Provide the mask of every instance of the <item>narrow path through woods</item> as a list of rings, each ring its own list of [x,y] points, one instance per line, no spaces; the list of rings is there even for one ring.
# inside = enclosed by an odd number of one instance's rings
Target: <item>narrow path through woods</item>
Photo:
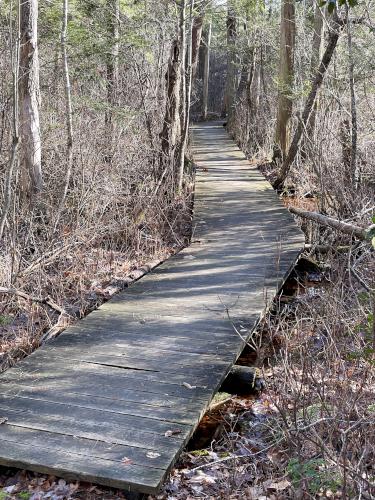
[[[0,377],[1,426],[0,431],[0,463],[7,465],[144,492],[156,492],[207,408],[209,403],[243,348],[260,316],[272,299],[303,247],[304,238],[287,209],[283,207],[273,189],[227,135],[220,122],[194,126],[193,149],[197,172],[192,244],[74,326],[69,328],[56,340],[41,348]]]

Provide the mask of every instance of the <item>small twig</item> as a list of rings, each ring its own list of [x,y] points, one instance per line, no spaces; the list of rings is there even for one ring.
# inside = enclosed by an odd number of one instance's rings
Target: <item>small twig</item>
[[[204,468],[224,462],[237,459],[246,458],[248,459],[261,454],[276,446],[284,440],[280,439],[277,441],[257,452],[252,453],[251,451],[249,455],[233,455],[229,457],[225,457],[215,461],[204,464],[201,465],[191,469],[189,473],[195,472],[197,470]]]
[[[39,267],[43,265],[47,265],[53,262],[60,254],[77,245],[81,242],[74,242],[69,244],[64,245],[56,250],[54,250],[45,254],[34,261],[25,269],[18,273],[17,277],[23,277],[29,274],[33,271]]]
[[[49,297],[42,298],[38,297],[32,296],[22,291],[15,288],[9,287],[10,288],[4,287],[0,287],[0,294],[11,294],[29,301],[49,306],[52,309],[58,312],[63,315],[70,316],[65,310],[65,309],[57,304]]]

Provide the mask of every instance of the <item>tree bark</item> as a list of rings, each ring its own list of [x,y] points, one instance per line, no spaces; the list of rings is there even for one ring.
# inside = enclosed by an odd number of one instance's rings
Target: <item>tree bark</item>
[[[193,18],[194,0],[190,0],[190,12],[189,19],[190,25],[188,41],[188,48],[187,67],[185,72],[186,78],[186,82],[185,86],[186,92],[186,102],[185,107],[184,122],[182,130],[181,145],[179,157],[178,186],[178,193],[182,190],[184,171],[185,157],[188,140],[190,116],[191,94],[192,90],[193,56]]]
[[[63,0],[62,28],[61,31],[61,48],[64,82],[65,96],[66,130],[67,141],[66,142],[66,167],[65,178],[62,195],[60,201],[58,211],[56,216],[54,228],[56,228],[64,208],[72,172],[73,162],[73,116],[70,79],[68,62],[67,47],[67,32],[68,22],[69,0]]]
[[[228,125],[230,125],[234,115],[234,110],[236,91],[236,64],[237,60],[236,53],[237,25],[236,15],[234,7],[231,2],[228,2],[227,21],[227,49],[228,53],[227,58],[227,75],[224,107],[228,116]]]
[[[20,48],[20,13],[18,8],[17,21],[18,22],[17,29],[17,36],[12,65],[12,71],[13,83],[12,87],[13,99],[12,125],[13,131],[13,136],[10,160],[6,176],[4,188],[4,200],[0,220],[0,239],[2,239],[7,218],[11,202],[11,188],[13,175],[16,168],[19,143],[19,99],[18,88],[19,70]]]
[[[192,35],[192,77],[194,81],[197,70],[198,63],[199,57],[199,48],[201,43],[204,17],[202,12],[201,14],[194,18],[193,22]]]
[[[351,176],[355,189],[358,189],[360,181],[360,169],[357,160],[357,134],[358,136],[357,127],[357,113],[356,98],[354,76],[354,68],[355,64],[353,55],[352,32],[352,26],[349,15],[349,9],[347,5],[346,7],[348,44],[349,68],[349,77],[350,99],[351,123],[351,151],[350,164]]]
[[[187,0],[181,0],[180,9],[179,33],[180,41],[180,45],[181,57],[180,61],[181,83],[180,118],[180,127],[183,132],[185,122],[186,108],[186,78],[187,80],[186,71],[186,45],[186,9]]]
[[[321,225],[330,227],[350,236],[354,236],[359,239],[365,241],[368,239],[367,232],[368,231],[360,227],[344,222],[338,220],[315,212],[304,211],[300,209],[292,207],[289,207],[289,211],[297,216],[311,220]]]
[[[287,156],[284,160],[277,178],[274,183],[274,187],[277,189],[281,188],[297,155],[302,135],[305,129],[314,106],[317,95],[323,81],[326,72],[328,68],[337,45],[340,34],[340,28],[342,24],[335,15],[334,22],[330,30],[328,43],[318,69],[312,84],[310,92],[307,98],[301,118],[299,121]]]
[[[293,100],[291,95],[294,81],[294,59],[296,30],[295,19],[295,0],[283,0],[281,11],[280,40],[279,88],[278,105],[275,136],[275,141],[273,161],[285,158],[289,147],[291,122],[293,105]]]
[[[315,8],[314,19],[314,30],[312,44],[311,60],[310,65],[310,70],[311,78],[313,78],[317,71],[319,67],[319,62],[322,56],[322,45],[324,34],[324,20],[323,15],[321,9],[317,3]],[[317,107],[318,100],[316,100],[311,113],[307,127],[307,135],[309,138],[313,136],[315,131],[315,127]]]
[[[107,57],[107,83],[107,92],[108,108],[105,114],[105,118],[106,134],[108,138],[108,153],[107,157],[110,161],[112,159],[114,143],[115,143],[115,124],[114,115],[115,109],[118,104],[119,65],[119,17],[120,13],[119,0],[107,0],[108,22],[108,34],[110,51]]]
[[[211,43],[212,25],[210,21],[205,32],[204,38],[203,53],[204,60],[203,81],[202,111],[202,119],[207,121],[208,107],[209,83],[210,57],[210,45]]]
[[[22,194],[32,202],[42,192],[43,180],[41,162],[41,143],[39,114],[40,98],[39,79],[38,36],[38,0],[19,0],[20,24],[20,32],[21,38],[20,45],[19,90],[19,124],[20,140],[21,188]]]
[[[180,57],[180,44],[178,39],[175,39],[172,43],[170,56],[167,70],[165,78],[166,80],[166,95],[167,93],[166,106],[163,128],[160,134],[163,160],[171,161],[176,145],[176,141],[180,134],[180,121],[179,117],[180,103],[180,88],[181,80]]]

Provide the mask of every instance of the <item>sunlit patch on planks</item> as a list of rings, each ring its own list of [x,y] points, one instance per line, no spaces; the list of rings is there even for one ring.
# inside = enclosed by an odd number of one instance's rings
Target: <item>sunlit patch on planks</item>
[[[142,492],[156,492],[204,413],[210,401],[238,356],[258,320],[301,251],[304,241],[302,234],[270,186],[227,136],[221,124],[211,123],[194,127],[194,154],[197,171],[193,238],[191,245],[65,332],[57,339],[0,376],[0,451],[1,464]]]

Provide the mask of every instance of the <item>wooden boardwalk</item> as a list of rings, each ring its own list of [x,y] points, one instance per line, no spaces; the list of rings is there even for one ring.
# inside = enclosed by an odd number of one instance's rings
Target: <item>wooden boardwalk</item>
[[[191,435],[213,396],[243,348],[243,339],[249,336],[260,316],[275,294],[281,282],[302,249],[304,240],[301,232],[270,186],[227,136],[221,124],[211,123],[194,127],[194,155],[198,167],[192,244],[74,326],[69,328],[56,340],[40,349],[0,377],[0,423],[0,464],[90,481],[105,485],[143,492],[156,492]]]

